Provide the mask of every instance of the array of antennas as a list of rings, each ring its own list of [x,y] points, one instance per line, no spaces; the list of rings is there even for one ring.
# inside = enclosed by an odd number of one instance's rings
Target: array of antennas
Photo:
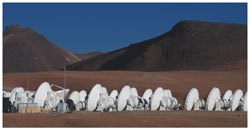
[[[68,100],[64,101],[65,94],[66,96],[70,89],[65,89],[59,86],[55,85],[44,82],[38,88],[36,92],[24,91],[22,87],[15,88],[10,92],[4,92],[3,97],[8,98],[12,106],[17,107],[17,103],[37,103],[40,108],[47,108],[56,111],[56,109],[61,109],[60,106],[67,106],[60,112],[77,111],[83,110],[92,111],[97,111],[101,112],[110,111],[128,111],[149,110],[154,111],[161,110],[159,111],[168,110],[181,110],[181,106],[176,98],[172,94],[171,90],[158,87],[154,92],[150,89],[145,90],[142,96],[139,96],[137,89],[133,87],[126,85],[121,89],[120,93],[116,90],[114,90],[109,94],[106,87],[101,86],[100,84],[96,84],[91,90],[88,94],[85,90],[79,91],[74,91],[69,95]],[[198,89],[194,88],[191,89],[185,98],[184,106],[184,110],[191,111],[191,110],[226,111],[247,111],[247,92],[243,96],[243,91],[239,89],[234,93],[230,90],[226,91],[222,98],[219,88],[214,87],[210,92],[206,100],[199,98],[199,93]],[[62,89],[58,91],[53,91],[50,87],[56,87]]]
[[[107,89],[99,84],[96,84],[91,90],[87,96],[84,92],[84,97],[86,97],[81,100],[80,99],[80,95],[76,95],[74,99],[79,99],[79,102],[74,102],[73,100],[75,107],[76,105],[76,110],[80,110],[97,111],[101,112],[108,111],[122,111],[126,110],[130,111],[145,110],[177,110],[181,107],[176,98],[173,97],[171,91],[169,90],[162,90],[164,89],[160,87],[153,93],[152,89],[148,89],[144,92],[142,97],[138,95],[138,92],[136,88],[131,87],[127,85],[122,88],[119,94],[117,90],[113,90],[110,94],[108,93]],[[81,109],[77,109],[79,105],[77,104],[83,104],[79,106],[85,106],[79,108]],[[71,98],[71,95],[75,93],[73,92],[70,96]],[[87,92],[83,90],[82,90],[82,91]]]
[[[6,111],[16,112],[18,108],[18,104],[36,104],[36,105],[38,108],[55,109],[60,102],[64,102],[64,98],[67,94],[69,91],[69,89],[65,89],[59,86],[52,84],[47,83],[49,82],[45,82],[41,84],[36,91],[23,91],[25,90],[21,87],[17,87],[13,89],[12,90],[11,92],[3,91],[3,98],[5,98],[9,100],[11,106],[10,106],[9,110],[4,110],[4,111],[8,112]],[[62,90],[57,91],[53,91],[51,87],[55,87],[60,89]]]
[[[185,101],[184,110],[190,111],[191,110],[199,110],[218,111],[247,111],[247,91],[244,96],[243,93],[243,91],[239,89],[237,89],[233,94],[232,90],[228,90],[224,93],[223,97],[221,96],[220,89],[216,87],[214,87],[210,92],[206,100],[206,103],[204,99],[200,99],[198,89],[194,88],[191,89],[187,95]]]

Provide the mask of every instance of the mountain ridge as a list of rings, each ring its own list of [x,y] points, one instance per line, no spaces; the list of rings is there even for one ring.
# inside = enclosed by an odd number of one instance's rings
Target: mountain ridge
[[[86,60],[68,66],[67,69],[72,70],[124,70],[147,71],[157,71],[180,70],[210,70],[218,67],[221,68],[230,63],[232,66],[237,65],[239,61],[246,60],[247,52],[247,26],[240,24],[219,23],[213,22],[191,21],[181,21],[174,25],[171,30],[157,37],[130,45],[130,46]],[[246,68],[246,62],[242,62],[243,64],[241,68]]]
[[[23,28],[17,24],[6,27],[3,33],[3,73],[20,72],[32,72],[49,71],[53,71],[58,70],[68,65],[83,60],[77,56],[73,53],[51,42],[44,36],[36,32],[30,28]]]

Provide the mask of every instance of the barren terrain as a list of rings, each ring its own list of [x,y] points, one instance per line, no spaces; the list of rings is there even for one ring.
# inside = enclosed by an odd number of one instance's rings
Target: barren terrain
[[[3,114],[3,126],[6,127],[247,127],[247,112],[224,112],[192,111],[135,111],[113,112],[107,112],[103,113],[97,112],[90,112],[83,111],[66,114],[23,114]]]
[[[95,112],[95,113],[83,111],[84,112],[76,112],[69,114],[57,115],[59,114],[39,114],[39,119],[37,114],[3,114],[3,123],[4,127],[247,127],[247,112],[209,112],[203,111],[197,112],[175,111],[165,112],[167,111],[157,112],[144,111],[130,112],[121,112],[101,113]],[[213,87],[218,87],[221,91],[222,96],[226,90],[230,89],[234,91],[237,89],[242,89],[244,93],[247,91],[247,70],[235,70],[233,71],[179,71],[157,72],[122,71],[80,71],[82,72],[74,71],[67,71],[67,88],[70,88],[71,92],[75,89],[79,91],[83,89],[88,91],[97,83],[99,83],[107,88],[110,93],[114,89],[120,90],[124,85],[129,85],[133,87],[136,87],[140,96],[147,88],[151,88],[153,91],[158,87],[162,87],[171,90],[173,95],[177,98],[179,102],[183,105],[183,100],[185,96],[191,88],[198,88],[201,98],[206,98],[208,94]],[[42,82],[47,81],[51,83],[63,86],[63,82],[64,72],[38,72],[34,73],[15,73],[3,74],[3,86],[5,90],[9,90],[14,87],[21,86],[25,89],[35,90]]]
[[[196,21],[181,21],[174,25],[171,30],[157,37],[140,42],[132,43],[127,47],[110,52],[85,60],[69,65],[66,69],[73,70],[83,70],[87,71],[94,70],[92,71],[101,70],[115,70],[146,71],[153,71],[198,70],[228,70],[245,69],[247,65],[247,26],[242,24],[236,24],[220,23]]]

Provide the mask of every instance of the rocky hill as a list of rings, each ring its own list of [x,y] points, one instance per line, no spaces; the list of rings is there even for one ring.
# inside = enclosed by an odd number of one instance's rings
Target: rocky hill
[[[23,28],[18,25],[7,26],[3,34],[3,73],[16,72],[28,72],[47,71],[58,70],[63,67],[70,64],[81,61],[81,59],[74,54],[54,44],[45,38],[43,35],[39,34],[30,28]]]
[[[67,69],[74,70],[124,70],[147,71],[158,71],[181,70],[223,70],[246,69],[247,63],[247,25],[235,24],[192,21],[180,21],[170,31],[158,37],[148,40],[143,41],[115,51],[97,56],[68,66]]]

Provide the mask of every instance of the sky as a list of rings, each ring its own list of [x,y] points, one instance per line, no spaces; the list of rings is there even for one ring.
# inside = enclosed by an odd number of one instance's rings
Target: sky
[[[37,32],[45,36],[47,39],[61,47],[72,52],[82,54],[95,51],[108,52],[125,47],[131,44],[153,38],[171,30],[171,29],[177,22],[185,20],[193,20],[215,22],[233,23],[242,24],[247,24],[247,3],[131,3],[53,3],[3,3],[3,30],[7,26],[14,24],[18,24],[25,28],[29,27],[33,29]]]

